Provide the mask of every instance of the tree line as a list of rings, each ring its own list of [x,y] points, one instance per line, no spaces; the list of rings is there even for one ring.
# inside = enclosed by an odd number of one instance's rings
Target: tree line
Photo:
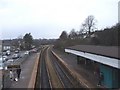
[[[72,29],[70,33],[65,32],[67,31],[62,31],[61,35],[60,35],[58,40],[57,38],[54,48],[59,48],[57,49],[65,50],[63,49],[70,46],[79,45],[96,45],[111,46],[120,46],[119,42],[120,42],[118,34],[119,36],[120,34],[120,24],[118,23],[115,25],[109,28],[105,28],[102,30],[97,30],[96,25],[96,20],[94,16],[91,15],[87,17],[84,22],[81,26],[80,31],[75,31],[75,29]]]
[[[56,39],[34,39],[32,35],[30,34],[32,33],[26,33],[24,36],[20,35],[22,36],[18,36],[18,38],[12,40],[12,46],[16,47],[14,48],[19,48],[21,50],[29,50],[33,48],[38,47],[41,45],[43,45],[52,44],[53,46],[53,42],[54,43]]]
[[[27,33],[23,36],[19,36],[18,38],[12,40],[12,44],[15,48],[19,48],[21,50],[30,50],[34,45],[34,41],[32,36],[31,33]]]

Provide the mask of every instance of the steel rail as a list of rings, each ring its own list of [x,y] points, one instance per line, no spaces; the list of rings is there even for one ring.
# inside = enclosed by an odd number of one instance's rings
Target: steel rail
[[[58,77],[58,78],[60,81],[63,87],[64,89],[65,87],[65,86],[59,74],[59,73],[56,68],[54,64],[53,59],[50,59],[53,65],[53,67]],[[48,51],[50,47],[49,47],[47,51]]]
[[[50,76],[49,76],[49,73],[47,69],[46,62],[45,62],[45,54],[44,54],[47,47],[44,47],[41,54],[41,58],[40,58],[41,60],[40,60],[40,88],[42,89],[42,88],[52,88],[51,82],[50,82]],[[47,85],[45,86],[45,85]],[[48,86],[46,87],[46,86]],[[44,74],[44,75],[43,75]],[[47,79],[47,80],[46,79]],[[44,84],[43,84],[44,83]]]

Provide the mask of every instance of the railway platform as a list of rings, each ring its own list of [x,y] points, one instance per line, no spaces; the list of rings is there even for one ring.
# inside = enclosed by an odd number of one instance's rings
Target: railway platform
[[[38,60],[39,56],[39,53],[35,54],[34,54],[29,57],[21,66],[21,71],[22,69],[20,77],[21,78],[17,81],[12,81],[11,86],[8,90],[10,89],[10,90],[15,88],[19,89],[20,88],[25,88],[23,89],[29,88],[33,88],[35,83],[35,81],[31,79],[35,78],[33,79],[35,79],[36,74],[35,73],[37,69],[36,68],[36,67],[38,63],[37,63],[39,59]]]
[[[53,49],[53,50],[56,54],[56,55],[62,59],[60,60],[64,60],[63,61],[70,70],[75,74],[76,74],[76,75],[85,86],[89,88],[98,88],[97,84],[98,82],[97,77],[94,76],[94,74],[80,66],[80,65],[77,64],[77,61],[76,56],[62,52],[61,52],[57,50]],[[98,87],[101,88],[103,87]]]

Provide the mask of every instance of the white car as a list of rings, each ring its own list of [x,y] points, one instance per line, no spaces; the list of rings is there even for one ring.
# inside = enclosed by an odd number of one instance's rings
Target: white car
[[[9,63],[13,63],[14,60],[12,59],[10,59],[6,62]]]
[[[6,61],[4,65],[6,66],[11,65],[15,64],[14,63],[14,60],[12,59],[10,59]]]
[[[15,53],[19,53],[19,50],[15,50]]]
[[[16,54],[13,54],[12,59],[15,59],[20,58],[20,55]]]
[[[6,53],[6,55],[10,55],[11,54],[10,50],[7,50]]]
[[[6,56],[0,56],[0,60],[1,62],[5,62],[7,58]]]
[[[0,70],[2,70],[4,65],[2,56],[0,56]]]
[[[28,55],[29,55],[29,53],[31,52],[27,51],[23,54]]]
[[[3,62],[7,61],[8,60],[8,56],[5,55],[1,57],[3,57]]]

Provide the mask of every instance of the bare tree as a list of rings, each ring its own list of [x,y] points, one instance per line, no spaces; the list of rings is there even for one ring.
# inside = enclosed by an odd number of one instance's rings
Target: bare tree
[[[72,39],[76,38],[77,36],[77,32],[76,34],[75,29],[72,29],[69,35],[69,38]]]
[[[90,33],[94,31],[96,29],[95,24],[96,26],[96,21],[94,16],[93,15],[89,15],[85,20],[85,21],[82,25],[81,30],[82,32],[86,32],[89,36],[90,34]]]
[[[86,33],[87,32],[86,25],[84,22],[81,26],[79,33],[80,34]]]

